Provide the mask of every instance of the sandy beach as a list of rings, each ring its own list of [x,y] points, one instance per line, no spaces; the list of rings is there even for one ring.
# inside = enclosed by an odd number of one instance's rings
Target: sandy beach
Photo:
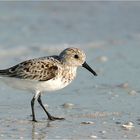
[[[98,77],[93,77],[88,71],[83,68],[79,68],[78,70],[76,79],[67,87],[61,90],[53,92],[45,92],[42,97],[43,102],[48,110],[56,116],[65,117],[65,121],[48,121],[46,115],[37,103],[35,106],[37,119],[40,120],[36,123],[31,122],[31,111],[30,102],[33,95],[27,91],[20,91],[12,88],[0,82],[0,139],[37,139],[41,140],[50,139],[140,139],[140,111],[139,107],[140,103],[140,80],[139,76],[140,68],[140,63],[139,59],[140,53],[140,20],[139,16],[140,10],[140,2],[41,2],[0,2],[0,69],[4,69],[28,59],[51,55],[58,54],[65,48],[70,47],[78,47],[84,50],[87,56],[87,63],[98,73]]]

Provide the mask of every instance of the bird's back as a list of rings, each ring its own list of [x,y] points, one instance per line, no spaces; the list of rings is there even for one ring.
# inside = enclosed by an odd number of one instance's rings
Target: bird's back
[[[14,66],[7,69],[1,70],[0,71],[0,75],[6,77],[17,78],[29,80],[44,81],[50,80],[51,79],[57,75],[58,71],[58,67],[60,66],[60,62],[57,58],[57,56],[51,56],[49,57],[45,57],[33,59],[22,62]]]

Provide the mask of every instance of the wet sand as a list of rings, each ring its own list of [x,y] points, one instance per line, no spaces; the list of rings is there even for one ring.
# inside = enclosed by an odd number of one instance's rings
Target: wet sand
[[[139,109],[140,99],[140,90],[139,86],[140,82],[139,76],[140,67],[139,63],[140,41],[140,29],[139,22],[140,2],[87,2],[83,3],[65,2],[42,2],[31,3],[26,2],[16,3],[0,2],[0,30],[1,34],[0,41],[0,58],[1,62],[0,67],[1,69],[9,67],[26,59],[48,55],[57,54],[63,50],[64,48],[72,46],[81,48],[87,53],[87,63],[97,71],[98,75],[97,77],[93,77],[88,71],[83,68],[78,68],[77,77],[71,85],[61,90],[45,94],[42,96],[44,104],[45,104],[51,114],[61,117],[65,117],[65,121],[48,121],[46,115],[36,102],[35,107],[38,123],[34,123],[31,121],[31,113],[30,102],[33,95],[27,91],[19,91],[6,86],[0,81],[0,92],[1,96],[0,101],[0,139],[85,139],[140,139],[140,113]]]

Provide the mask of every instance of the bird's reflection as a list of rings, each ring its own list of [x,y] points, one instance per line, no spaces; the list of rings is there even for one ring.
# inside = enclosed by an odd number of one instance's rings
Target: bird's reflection
[[[48,127],[51,127],[50,122],[51,121],[46,121],[48,122],[43,123],[45,122],[41,123],[43,122],[37,122],[39,123],[32,122],[32,140],[36,140],[36,139],[40,140],[48,138],[47,137]]]

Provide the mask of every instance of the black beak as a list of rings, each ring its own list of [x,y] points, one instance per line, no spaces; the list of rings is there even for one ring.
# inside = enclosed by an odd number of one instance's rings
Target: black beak
[[[84,62],[82,66],[83,67],[90,71],[94,76],[97,76],[96,72],[85,62]]]

